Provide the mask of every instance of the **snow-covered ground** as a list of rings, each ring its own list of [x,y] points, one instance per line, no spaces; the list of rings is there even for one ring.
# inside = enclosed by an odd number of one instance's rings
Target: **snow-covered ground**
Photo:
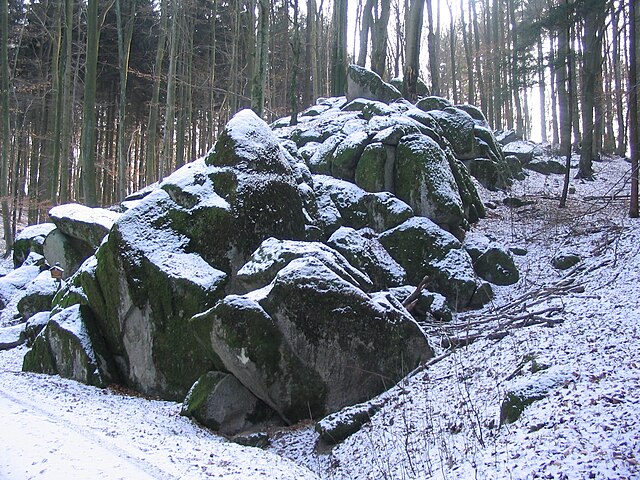
[[[512,287],[496,287],[496,300],[484,309],[462,313],[450,325],[424,325],[435,346],[472,336],[474,343],[451,352],[439,347],[437,361],[412,373],[404,382],[393,388],[384,407],[358,432],[331,450],[317,447],[317,435],[311,426],[297,426],[274,434],[271,447],[266,451],[238,446],[212,434],[179,415],[180,405],[93,388],[55,377],[20,372],[24,348],[0,352],[0,478],[141,478],[406,479],[416,478],[485,479],[588,479],[640,479],[640,221],[628,219],[628,186],[624,183],[630,164],[618,159],[596,163],[597,182],[573,182],[567,209],[556,208],[563,177],[532,173],[508,193],[536,203],[512,211],[501,203],[506,194],[482,191],[485,199],[497,205],[474,229],[496,238],[509,247],[527,248],[528,254],[516,257],[522,279]],[[542,398],[532,403],[515,423],[500,425],[501,406],[506,394],[534,390]],[[570,270],[560,271],[551,266],[551,259],[559,253],[577,253],[583,260]]]

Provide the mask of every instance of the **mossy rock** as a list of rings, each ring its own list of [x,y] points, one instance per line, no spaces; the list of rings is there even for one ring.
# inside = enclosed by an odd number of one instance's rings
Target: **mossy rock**
[[[370,290],[373,285],[369,277],[353,266],[349,262],[342,254],[328,246],[318,242],[308,242],[281,240],[270,238],[263,242],[237,274],[238,281],[245,287],[247,291],[259,289],[271,283],[276,277],[278,272],[294,260],[300,258],[312,257],[323,263],[329,269],[346,281],[366,291]]]
[[[24,296],[18,302],[17,307],[24,321],[27,320],[38,312],[49,311],[52,309],[52,301],[58,290],[58,281],[52,279],[49,271],[42,271],[27,287]]]
[[[79,240],[89,245],[94,249],[98,247],[103,239],[108,233],[120,214],[113,211],[101,208],[92,208],[84,205],[71,203],[53,207],[49,212],[49,217],[61,232],[68,236]]]
[[[52,223],[44,223],[25,227],[16,237],[13,248],[13,260],[14,268],[17,268],[23,264],[31,252],[44,256],[44,252],[43,247],[46,236],[57,227]]]
[[[493,284],[502,286],[515,284],[519,279],[519,272],[514,262],[512,255],[506,250],[497,246],[491,246],[484,251],[474,262],[474,269],[477,275],[489,282]]]
[[[223,361],[225,369],[230,372],[257,397],[261,399],[289,423],[308,417],[310,411],[314,413],[324,411],[324,404],[328,387],[314,371],[302,363],[292,351],[289,343],[284,341],[282,334],[273,320],[255,300],[242,296],[231,295],[226,297],[213,308],[194,317],[191,322],[195,324],[197,329],[208,334],[206,338],[210,341],[212,348]]]
[[[428,96],[423,98],[422,98],[416,103],[416,107],[426,112],[437,110],[443,110],[449,107],[451,107],[454,105],[448,100],[440,97],[434,96]]]
[[[320,204],[333,204],[340,214],[341,222],[339,226],[347,226],[357,229],[368,227],[380,232],[398,225],[414,215],[411,207],[401,200],[388,192],[368,193],[351,183],[325,176],[316,176],[314,180],[314,188]],[[323,197],[329,198],[323,201]]]
[[[389,103],[402,97],[402,94],[396,88],[382,80],[379,75],[372,71],[356,65],[350,64],[347,70],[347,90],[346,95],[348,100],[350,101],[356,98],[362,98]]]
[[[48,233],[43,245],[44,255],[48,264],[52,266],[57,265],[64,270],[63,278],[68,278],[79,268],[82,263],[94,253],[94,247],[83,241],[69,236],[63,233],[57,228]]]
[[[418,96],[429,96],[430,92],[429,88],[425,82],[422,78],[418,78],[416,88]],[[403,92],[404,90],[404,79],[401,77],[395,77],[388,82],[395,87],[398,91]]]
[[[345,136],[344,134],[336,134],[326,139],[316,150],[307,163],[310,170],[313,174],[331,174],[332,168],[331,162],[333,157],[334,152],[340,143],[344,140]]]
[[[390,155],[392,160],[396,152],[389,152],[390,147],[378,142],[369,144],[364,150],[358,162],[355,172],[355,183],[364,190],[370,192],[386,191],[386,171]]]
[[[446,322],[450,322],[453,318],[453,313],[446,299],[442,294],[425,289],[423,289],[420,293],[410,312],[415,319],[419,322],[431,322],[435,321]],[[402,303],[411,295],[415,292],[416,287],[408,285],[388,289],[396,300]]]
[[[51,317],[47,325],[37,337],[31,350],[24,356],[23,371],[34,371],[40,373],[58,374],[62,377],[72,379],[89,385],[104,386],[104,376],[98,367],[98,363],[86,325],[87,319],[92,313],[85,307],[78,305],[68,308]]]
[[[470,223],[474,223],[481,218],[486,217],[486,210],[470,174],[467,168],[461,161],[456,159],[451,151],[447,150],[445,153],[449,162],[449,166],[456,182],[462,203],[465,219]],[[467,226],[463,223],[463,227]]]
[[[332,155],[331,164],[331,170],[332,176],[348,181],[354,182],[356,169],[362,154],[371,139],[367,132],[358,131],[349,135],[337,146]]]
[[[373,416],[383,408],[385,400],[378,399],[347,407],[340,411],[327,416],[314,425],[316,432],[320,435],[320,439],[327,445],[334,445],[340,443],[353,434],[360,430],[364,424],[370,422]]]
[[[430,115],[435,118],[442,130],[443,134],[447,139],[451,145],[457,158],[462,159],[467,159],[474,158],[477,153],[476,140],[474,132],[475,123],[470,115],[463,111],[453,107],[448,107],[442,110],[434,110],[430,111]]]
[[[458,104],[454,107],[465,112],[471,116],[478,125],[488,128],[488,123],[486,118],[484,114],[481,109],[474,105],[466,104]]]
[[[459,241],[451,234],[443,230],[431,221],[423,217],[414,217],[401,225],[380,235],[379,240],[392,257],[406,270],[408,283],[418,285],[426,275],[430,278],[429,288],[444,295],[450,304],[459,309],[467,306],[470,301],[477,286],[471,260]]]
[[[455,177],[451,171],[447,157],[438,144],[428,136],[422,135],[404,137],[399,144],[396,153],[394,186],[396,195],[411,206],[416,214],[427,217],[439,224],[453,226],[461,225],[464,221],[463,207]]]
[[[559,270],[566,270],[573,267],[579,263],[582,259],[578,254],[570,252],[561,252],[553,257],[551,261],[553,267]]]
[[[372,281],[374,290],[381,290],[405,284],[406,272],[388,253],[380,243],[372,231],[357,231],[348,227],[343,227],[338,230],[328,239],[327,243],[339,252],[353,265],[368,276]]]
[[[264,424],[274,417],[275,413],[241,384],[233,375],[221,372],[207,372],[196,381],[188,393],[183,403],[181,414],[193,418],[203,425],[215,431],[225,435],[234,435]]]

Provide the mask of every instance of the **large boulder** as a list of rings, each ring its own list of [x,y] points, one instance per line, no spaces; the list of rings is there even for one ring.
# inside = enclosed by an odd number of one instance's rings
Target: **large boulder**
[[[389,103],[402,97],[401,93],[393,86],[385,82],[374,72],[354,64],[348,66],[347,75],[347,90],[346,95],[348,100],[352,100],[358,98],[363,98],[373,100],[378,100],[387,103]]]
[[[267,285],[273,281],[279,271],[295,259],[311,257],[321,262],[328,268],[341,277],[346,279],[363,290],[367,291],[371,289],[373,285],[369,277],[353,266],[337,251],[319,242],[310,242],[279,240],[272,237],[263,242],[259,248],[254,252],[247,263],[237,273],[238,282],[245,287],[246,291],[256,290]]]
[[[97,357],[86,325],[87,317],[91,316],[90,310],[79,305],[75,305],[64,310],[50,318],[49,322],[36,339],[32,349],[24,356],[23,370],[43,373],[58,374],[64,378],[68,378],[91,385],[104,386],[105,380],[103,373],[99,370]]]
[[[288,423],[307,418],[316,418],[375,396],[432,354],[422,331],[402,307],[382,298],[368,296],[355,285],[312,257],[295,259],[279,272],[269,286],[243,296],[228,296],[213,308],[193,319],[199,330],[209,334],[212,348],[222,360],[226,370],[230,372],[255,395],[269,405]]]
[[[325,176],[314,176],[314,187],[318,201],[320,214],[324,216],[333,208],[338,216],[336,220],[324,219],[322,221],[327,236],[340,226],[349,226],[357,229],[368,227],[380,232],[398,225],[414,215],[412,208],[403,201],[388,192],[382,192],[374,193],[366,192],[352,183]]]
[[[43,247],[45,239],[50,232],[56,228],[55,224],[51,223],[44,223],[25,227],[16,237],[13,249],[13,258],[14,268],[17,268],[23,264],[31,252],[36,253],[40,255],[44,255]]]
[[[442,110],[431,110],[429,114],[434,117],[442,129],[444,135],[452,146],[457,158],[462,159],[474,158],[477,153],[477,143],[474,131],[475,123],[472,117],[464,111],[454,107],[448,107]]]
[[[516,140],[503,145],[503,152],[505,156],[513,156],[517,157],[520,161],[522,165],[525,165],[532,160],[537,150],[537,145],[532,142],[520,140]]]
[[[82,263],[94,253],[95,249],[89,243],[63,233],[58,227],[49,233],[46,238],[43,246],[44,256],[49,265],[60,267],[63,271],[63,278],[68,278],[79,268]]]
[[[226,435],[234,435],[259,426],[263,426],[274,417],[273,411],[263,402],[256,397],[248,390],[231,374],[220,372],[207,372],[199,378],[189,391],[183,403],[181,414],[195,419],[200,423],[213,430]]]
[[[114,358],[119,376],[126,385],[147,394],[180,401],[196,380],[205,372],[224,369],[219,359],[197,341],[188,319],[212,306],[236,285],[235,274],[255,249],[268,237],[301,238],[305,236],[305,220],[300,193],[293,170],[278,142],[267,125],[249,110],[238,113],[228,124],[207,158],[187,165],[168,177],[153,191],[116,221],[107,239],[96,253],[97,261],[83,273],[80,283],[94,312],[100,333]]]
[[[487,237],[478,233],[471,233],[466,236],[464,243],[464,248],[471,257],[473,261],[474,270],[478,276],[487,281],[496,285],[510,285],[516,283],[519,279],[519,272],[514,262],[512,254],[508,250],[497,243],[492,241]]]
[[[343,255],[349,262],[368,275],[372,282],[375,290],[381,290],[405,284],[406,273],[402,267],[391,257],[378,240],[374,232],[368,229],[357,231],[348,227],[341,227],[328,239],[327,243]]]
[[[93,208],[78,204],[71,203],[57,206],[52,208],[49,212],[50,219],[55,224],[59,231],[68,236],[79,240],[90,245],[94,249],[98,247],[104,238],[120,215],[119,213],[101,208]]]
[[[459,226],[464,220],[463,206],[455,178],[450,168],[449,162],[444,152],[434,140],[424,135],[412,135],[402,139],[397,148],[395,167],[395,175],[396,195],[411,206],[416,214],[426,217],[441,225]]]
[[[43,271],[30,283],[26,287],[24,294],[17,303],[17,307],[24,321],[26,321],[37,313],[51,310],[52,301],[59,288],[59,284],[57,280],[53,279],[49,271]]]
[[[407,271],[407,282],[418,285],[426,275],[429,279],[429,288],[444,295],[452,306],[458,309],[465,307],[469,304],[478,286],[471,259],[467,252],[462,248],[462,244],[451,234],[443,230],[427,218],[419,217],[414,217],[395,228],[383,233],[379,237],[380,242],[396,261]]]

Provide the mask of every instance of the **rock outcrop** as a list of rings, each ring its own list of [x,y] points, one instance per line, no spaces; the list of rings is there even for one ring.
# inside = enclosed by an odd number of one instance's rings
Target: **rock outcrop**
[[[23,364],[26,370],[54,373],[94,385],[116,382],[143,393],[184,402],[183,413],[228,436],[274,423],[316,418],[373,398],[434,354],[416,319],[450,321],[453,310],[479,305],[491,299],[490,282],[505,284],[492,267],[502,272],[505,261],[461,242],[467,228],[485,213],[465,162],[488,157],[499,174],[505,160],[480,111],[470,106],[455,107],[442,99],[430,98],[413,105],[397,97],[394,88],[369,74],[355,97],[326,99],[301,113],[298,126],[289,126],[285,118],[272,129],[250,111],[241,111],[231,119],[210,152],[124,202],[121,215],[73,206],[56,207],[50,214],[56,228],[48,228],[42,251],[49,262],[57,259],[70,276],[59,285],[39,270],[37,232],[25,236],[25,251],[35,256],[12,274],[0,279],[0,302],[14,309],[17,322],[32,319],[20,337],[33,345]],[[427,276],[430,282],[408,312],[402,303]],[[66,248],[79,251],[72,262]],[[36,302],[36,293],[47,293],[42,303]]]

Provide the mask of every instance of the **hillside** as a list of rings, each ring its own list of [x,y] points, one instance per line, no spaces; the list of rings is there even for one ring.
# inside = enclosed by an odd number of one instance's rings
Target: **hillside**
[[[124,391],[102,390],[52,376],[21,372],[24,347],[0,352],[0,420],[4,428],[0,441],[0,478],[54,478],[74,472],[82,478],[151,478],[330,478],[334,479],[469,478],[637,478],[640,473],[640,390],[640,328],[640,221],[627,218],[626,184],[629,164],[619,158],[596,163],[596,182],[575,182],[567,209],[557,209],[562,176],[530,173],[524,181],[515,183],[507,194],[532,203],[513,209],[503,204],[505,193],[490,192],[478,187],[485,202],[495,207],[473,229],[512,247],[526,250],[527,254],[515,256],[521,275],[517,285],[495,288],[496,299],[482,309],[458,313],[453,323],[424,325],[437,356],[382,396],[384,405],[362,429],[332,449],[316,447],[318,434],[308,424],[272,433],[272,445],[265,451],[231,444],[179,415],[181,405],[133,396]],[[508,394],[535,399],[515,422],[501,424],[501,405]],[[568,270],[555,269],[550,261],[560,254],[577,254],[581,260]],[[445,344],[471,344],[447,350]]]

